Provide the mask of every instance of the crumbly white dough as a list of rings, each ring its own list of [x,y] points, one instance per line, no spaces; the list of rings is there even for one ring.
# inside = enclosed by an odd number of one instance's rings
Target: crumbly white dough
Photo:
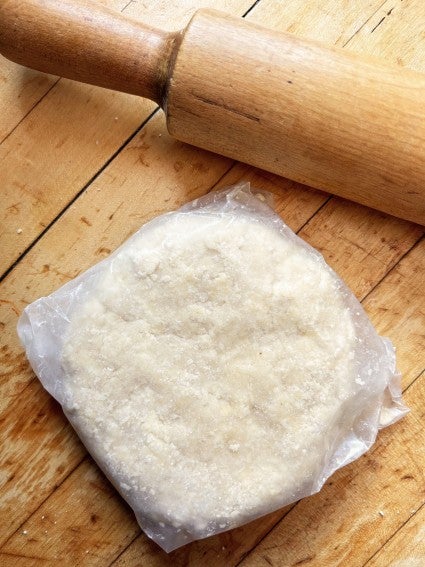
[[[109,477],[118,480],[119,489],[142,508],[146,517],[174,529],[195,533],[228,528],[279,506],[281,501],[296,498],[303,486],[313,482],[340,436],[345,402],[354,392],[354,327],[335,275],[315,256],[295,241],[282,237],[277,228],[244,216],[193,213],[171,216],[128,243],[100,273],[92,290],[72,317],[62,355],[67,391],[65,411]]]

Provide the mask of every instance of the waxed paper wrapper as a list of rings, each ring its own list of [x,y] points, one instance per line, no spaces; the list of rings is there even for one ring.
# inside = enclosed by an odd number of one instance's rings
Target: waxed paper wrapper
[[[207,537],[248,522],[306,496],[316,493],[335,471],[356,459],[368,450],[375,441],[378,430],[397,421],[408,411],[401,400],[400,377],[396,369],[395,352],[390,340],[378,336],[359,302],[340,279],[339,288],[350,311],[356,334],[355,363],[361,385],[345,411],[350,413],[351,427],[336,431],[332,442],[318,467],[318,474],[312,479],[301,482],[288,493],[282,494],[280,502],[266,503],[234,525],[228,524],[224,530],[220,522],[210,522],[206,528],[200,531],[189,525],[178,529],[159,520],[156,514],[150,514],[149,505],[144,496],[129,488],[123,478],[119,478],[111,471],[104,454],[90,439],[89,432],[82,430],[67,410],[64,386],[66,378],[61,361],[63,340],[74,312],[90,295],[102,273],[111,268],[117,255],[126,244],[134,239],[143,238],[144,232],[172,217],[178,222],[180,215],[193,214],[203,215],[206,223],[216,220],[218,215],[230,222],[237,216],[244,215],[259,223],[266,223],[279,233],[282,239],[290,239],[303,248],[319,263],[332,273],[320,253],[296,236],[272,209],[273,195],[261,191],[251,190],[249,184],[243,183],[219,192],[211,193],[186,205],[177,211],[158,217],[143,227],[106,259],[97,264],[47,297],[40,298],[26,308],[18,323],[18,333],[32,367],[46,390],[61,404],[65,413],[85,445],[102,470],[132,508],[143,531],[168,552],[191,541]]]

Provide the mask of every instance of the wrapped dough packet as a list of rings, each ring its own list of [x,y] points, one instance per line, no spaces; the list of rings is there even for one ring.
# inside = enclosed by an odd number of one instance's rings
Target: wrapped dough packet
[[[18,332],[32,366],[44,387],[60,402],[67,417],[102,470],[133,509],[143,531],[166,551],[238,526],[317,491],[334,471],[357,458],[372,446],[378,430],[405,415],[392,343],[378,336],[361,306],[319,253],[295,235],[269,207],[270,195],[250,190],[246,183],[206,196],[146,224],[112,255],[47,297],[28,305],[18,324]]]

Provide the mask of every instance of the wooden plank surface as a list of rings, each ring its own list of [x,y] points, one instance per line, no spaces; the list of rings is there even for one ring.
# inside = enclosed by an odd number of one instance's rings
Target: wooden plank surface
[[[143,100],[19,69],[0,59],[0,107],[11,109],[0,117],[0,179],[4,190],[2,204],[0,271],[6,274],[1,284],[0,479],[0,565],[12,565],[166,565],[342,565],[405,566],[425,564],[423,541],[424,464],[423,444],[424,368],[423,228],[361,207],[174,141],[166,133],[162,113]],[[58,287],[106,255],[148,219],[214,189],[243,179],[275,193],[277,209],[290,227],[319,249],[362,301],[379,332],[390,337],[396,345],[406,399],[412,410],[406,419],[382,432],[371,452],[334,475],[320,493],[241,528],[182,548],[168,556],[141,534],[132,514],[89,458],[56,404],[42,389],[27,365],[15,331],[18,315],[28,303]],[[399,64],[425,71],[425,4],[420,0],[353,0],[347,3],[336,0],[259,0],[219,0],[214,6],[257,22],[353,50],[373,53]],[[108,0],[108,4],[141,20],[168,29],[176,29],[186,22],[195,8],[212,4],[204,0],[124,2]]]

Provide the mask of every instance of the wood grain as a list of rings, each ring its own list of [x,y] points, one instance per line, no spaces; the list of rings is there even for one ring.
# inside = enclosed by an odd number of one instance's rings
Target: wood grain
[[[332,265],[336,253],[341,260],[338,265],[338,272],[349,287],[355,285],[357,297],[362,300],[365,295],[370,292],[372,282],[379,281],[418,240],[425,231],[422,227],[380,213],[376,211],[369,211],[366,216],[364,207],[349,202],[341,199],[333,198],[321,209],[301,231],[300,236],[310,242],[324,254],[326,260]]]
[[[80,490],[75,488],[71,479],[66,479],[55,493],[55,501],[50,501],[38,509],[29,525],[25,523],[20,529],[16,537],[2,547],[2,553],[6,554],[52,562],[65,561],[69,565],[83,564],[87,561],[92,565],[104,565],[120,553],[139,531],[133,520],[131,512],[116,497],[113,489],[90,460],[84,459],[79,468],[81,479]],[[99,534],[98,525],[100,521],[106,529]],[[90,486],[90,500],[86,499],[87,486]],[[120,546],[115,545],[119,536]],[[78,509],[78,515],[73,514]],[[127,534],[123,540],[123,533]],[[67,529],[63,530],[65,524]]]
[[[13,268],[2,284],[0,309],[2,328],[0,444],[8,450],[1,456],[0,477],[1,497],[0,534],[1,538],[0,563],[7,565],[57,565],[56,554],[64,565],[149,565],[235,565],[254,548],[247,562],[261,556],[255,545],[291,510],[278,527],[278,540],[268,540],[268,546],[284,537],[288,521],[294,561],[305,559],[309,538],[325,559],[342,549],[348,567],[362,565],[375,555],[375,564],[386,567],[393,561],[412,559],[409,546],[420,557],[415,541],[421,525],[415,528],[415,513],[423,500],[423,481],[413,463],[423,464],[423,456],[417,453],[424,436],[420,427],[424,396],[423,354],[423,277],[420,269],[425,255],[423,242],[417,242],[423,232],[418,226],[331,198],[328,203],[326,195],[232,162],[174,142],[166,135],[160,115],[155,115]],[[91,463],[58,407],[43,390],[29,369],[15,334],[16,319],[25,304],[41,295],[45,295],[108,253],[146,220],[210,190],[242,179],[251,179],[256,186],[274,190],[281,215],[290,226],[323,251],[330,263],[341,273],[364,304],[380,332],[388,334],[396,344],[407,400],[413,411],[407,419],[382,433],[372,453],[340,472],[334,483],[301,507],[288,508],[239,529],[186,547],[168,557],[140,534],[132,514]],[[370,34],[388,3],[361,0],[336,5],[335,1],[260,1],[248,16],[280,30],[290,26],[299,34],[343,44],[351,38],[357,50],[382,51],[390,61],[402,56],[404,65],[423,66],[423,42],[409,31],[419,29],[422,6],[417,2],[394,2],[394,11]],[[83,147],[79,155],[77,146],[84,137],[84,121],[91,122],[89,109],[82,121],[74,114],[75,132],[67,147],[76,160],[61,171],[69,196],[81,190],[80,176],[91,170],[91,159],[103,164],[100,148]],[[33,148],[28,144],[29,154],[48,141],[46,130],[58,96],[54,88],[13,133],[17,134],[38,107],[44,108],[30,130]],[[126,9],[140,16],[148,14],[150,24],[162,27],[171,13],[163,2],[130,3]],[[45,190],[47,218],[55,219],[53,193],[49,185]],[[36,161],[37,175],[32,182],[43,185],[46,173],[39,164],[44,159],[41,150]],[[48,133],[53,136],[60,126],[66,132],[72,125],[62,115]],[[277,565],[288,565],[282,548],[275,549],[272,560]],[[169,7],[182,19],[189,17],[190,5]],[[108,137],[111,123],[98,124],[97,134]],[[22,129],[10,151],[15,152],[26,138]],[[72,97],[62,99],[67,114],[73,106]],[[28,226],[38,235],[37,212]],[[58,150],[49,163],[67,159]],[[327,563],[312,559],[305,564],[321,567]],[[90,509],[99,516],[94,524],[89,518]],[[352,525],[346,528],[343,511],[349,516]],[[53,97],[49,106],[42,105],[49,96]],[[330,541],[341,546],[333,552]],[[48,515],[49,527],[42,527]],[[23,204],[31,197],[24,193]]]
[[[397,531],[395,535],[366,563],[367,567],[380,567],[386,565],[391,565],[394,567],[421,567],[425,562],[425,506],[422,506],[417,512],[412,510],[413,515],[403,527]]]
[[[0,88],[2,107],[8,109],[8,112],[2,112],[0,116],[0,143],[2,143],[5,139],[22,120],[28,115],[38,102],[48,91],[55,83],[58,79],[54,77],[28,69],[23,70],[4,58],[0,58]]]
[[[402,373],[403,385],[408,386],[424,368],[425,362],[423,354],[425,345],[424,334],[425,313],[424,306],[423,263],[425,248],[425,243],[423,238],[391,271],[385,279],[367,297],[364,302],[365,307],[371,318],[381,334],[393,340],[397,347],[397,364]]]

